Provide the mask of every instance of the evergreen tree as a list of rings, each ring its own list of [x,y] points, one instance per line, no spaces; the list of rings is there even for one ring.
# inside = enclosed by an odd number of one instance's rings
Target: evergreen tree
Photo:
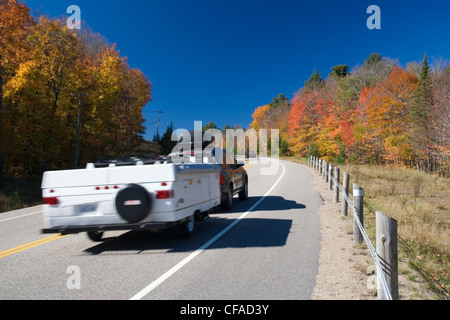
[[[419,80],[417,88],[414,94],[411,111],[411,119],[413,123],[418,129],[423,130],[427,130],[428,126],[428,120],[430,111],[433,104],[432,83],[431,75],[431,71],[428,65],[427,57],[425,54],[419,76]]]
[[[218,129],[217,125],[213,122],[211,121],[210,120],[207,124],[202,126],[202,129],[204,132],[208,130],[209,129]]]
[[[330,76],[337,76],[341,78],[345,77],[345,76],[349,75],[349,69],[350,69],[348,65],[346,64],[344,65],[339,65],[332,67],[332,71],[330,74]]]
[[[316,71],[318,70],[314,70],[313,74],[309,77],[309,79],[305,82],[303,91],[304,90],[307,91],[313,91],[320,88],[324,86],[324,81],[320,74]]]
[[[283,94],[278,94],[278,96],[273,98],[271,103],[269,105],[271,109],[275,108],[279,106],[285,105],[289,103],[289,99]]]
[[[163,154],[167,154],[171,153],[172,149],[173,149],[177,142],[171,140],[172,134],[174,130],[173,128],[173,124],[172,121],[168,127],[167,127],[166,131],[162,136],[159,142],[161,146],[161,153]]]
[[[430,160],[430,153],[428,149],[430,142],[430,116],[434,102],[433,99],[431,71],[428,65],[427,56],[424,55],[423,63],[420,71],[418,84],[413,96],[410,115],[412,129],[411,136],[414,143],[416,154],[419,158],[426,160],[426,165],[425,170],[429,170]],[[424,168],[424,162],[418,166]]]
[[[369,58],[365,60],[365,64],[366,64],[370,65],[375,64],[381,61],[382,59],[381,55],[376,53],[372,53],[369,57]]]

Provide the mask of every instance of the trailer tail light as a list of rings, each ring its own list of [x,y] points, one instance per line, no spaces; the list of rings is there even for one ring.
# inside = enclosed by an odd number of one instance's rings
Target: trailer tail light
[[[160,191],[156,191],[156,199],[167,199],[174,198],[174,191],[172,190],[158,190]]]
[[[222,171],[221,173],[220,171],[219,180],[220,185],[223,185],[224,183],[224,179]]]
[[[57,197],[44,197],[43,200],[44,203],[50,205],[56,205],[60,204],[59,199],[58,201]]]
[[[111,188],[115,189],[119,189],[119,186],[117,185],[111,186],[105,185],[107,186],[99,187],[101,186],[97,186],[96,185],[95,190],[102,190],[102,188],[105,190],[109,190]]]

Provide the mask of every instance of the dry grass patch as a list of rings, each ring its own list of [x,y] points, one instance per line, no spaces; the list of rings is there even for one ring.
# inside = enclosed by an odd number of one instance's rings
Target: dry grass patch
[[[410,282],[408,286],[418,291],[417,282],[426,281],[435,294],[437,299],[450,299],[449,291],[450,279],[450,179],[438,177],[414,170],[399,167],[371,165],[338,165],[341,171],[341,184],[344,171],[350,175],[350,198],[352,199],[351,192],[352,184],[356,183],[365,190],[365,200],[364,227],[373,244],[375,244],[375,211],[381,211],[398,221],[399,265],[399,274],[405,277]],[[307,159],[290,157],[284,159],[307,165]],[[431,297],[422,292],[418,292],[413,296],[408,298],[427,299]]]
[[[390,216],[398,221],[399,249],[404,252],[408,267],[418,271],[425,279],[440,298],[449,298],[448,289],[450,278],[449,272],[450,268],[450,202],[450,180],[446,178],[441,178],[413,170],[403,168],[365,165],[340,165],[341,170],[350,174],[350,183],[356,183],[365,190],[365,226],[368,230],[368,234],[375,242],[375,228],[374,215],[375,211],[380,211]]]

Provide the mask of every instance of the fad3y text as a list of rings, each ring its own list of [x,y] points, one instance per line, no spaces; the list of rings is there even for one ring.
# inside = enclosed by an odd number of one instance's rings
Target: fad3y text
[[[189,304],[187,306],[181,307],[180,314],[185,315],[204,315],[208,317],[208,318],[212,316],[214,312],[227,314],[228,315],[266,315],[270,305],[258,305],[260,304],[253,305],[249,304],[245,305],[237,304],[230,304],[221,309],[215,307],[211,307],[193,306]]]

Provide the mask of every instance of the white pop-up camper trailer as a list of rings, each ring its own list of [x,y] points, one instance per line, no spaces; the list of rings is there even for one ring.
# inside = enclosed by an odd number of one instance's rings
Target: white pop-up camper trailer
[[[145,164],[138,160],[135,164],[122,166],[114,164],[104,167],[97,167],[91,163],[84,169],[53,171],[45,172],[42,181],[42,191],[44,203],[44,219],[45,227],[41,232],[68,234],[86,231],[92,240],[97,241],[101,239],[103,232],[110,230],[124,230],[165,228],[178,225],[183,236],[190,236],[194,233],[195,220],[200,220],[208,216],[209,211],[220,205],[221,197],[219,179],[220,165],[213,163],[167,163]]]

